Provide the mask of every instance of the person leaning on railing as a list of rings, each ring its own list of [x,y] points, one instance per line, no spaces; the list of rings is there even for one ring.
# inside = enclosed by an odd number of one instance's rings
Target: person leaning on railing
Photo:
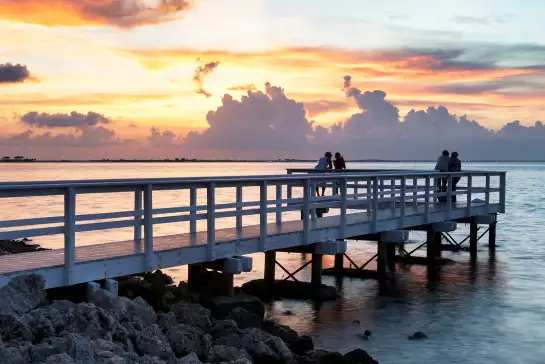
[[[445,172],[449,172],[450,159],[448,150],[444,150],[441,155],[437,160],[435,168],[436,171]],[[446,192],[447,188],[448,178],[440,178],[436,180],[436,186],[439,187],[439,192]],[[442,196],[437,198],[439,202],[446,202],[446,197]]]
[[[453,152],[450,159],[449,166],[449,172],[460,172],[462,171],[460,158],[459,160],[458,156],[457,152]],[[457,184],[460,180],[461,177],[457,176],[459,177],[453,177],[452,180],[452,192],[456,191]],[[451,202],[455,202],[457,201],[455,193],[454,195],[453,193]]]

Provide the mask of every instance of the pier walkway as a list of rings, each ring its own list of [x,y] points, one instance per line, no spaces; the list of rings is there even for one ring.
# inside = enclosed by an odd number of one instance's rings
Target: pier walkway
[[[505,212],[506,172],[474,171],[447,173],[408,171],[354,172],[348,171],[343,173],[301,174],[207,178],[101,180],[0,183],[0,199],[8,198],[16,204],[17,200],[48,196],[60,196],[64,201],[64,215],[0,221],[0,240],[6,240],[54,235],[63,235],[64,248],[29,253],[0,256],[0,286],[5,285],[15,275],[37,273],[45,276],[47,288],[59,287],[183,265],[209,262],[261,252],[281,250],[325,242],[331,242],[401,229],[405,229],[446,221],[460,221],[476,216],[486,216]],[[128,192],[134,195],[134,208],[124,211],[77,214],[76,198],[81,195],[96,194],[114,195]],[[176,207],[153,208],[155,194],[181,190],[187,192],[187,197],[175,202]],[[133,239],[100,244],[101,230],[134,228]],[[185,223],[177,235],[154,236],[154,226],[171,223]],[[456,177],[462,177],[458,189],[440,192],[435,188],[437,179],[444,178],[450,181]],[[77,246],[77,233],[95,231],[97,244]],[[316,184],[327,186],[327,195],[316,197]],[[232,221],[231,227],[215,227],[220,220]],[[329,211],[323,218],[317,211]],[[451,196],[457,196],[457,202],[451,202]]]

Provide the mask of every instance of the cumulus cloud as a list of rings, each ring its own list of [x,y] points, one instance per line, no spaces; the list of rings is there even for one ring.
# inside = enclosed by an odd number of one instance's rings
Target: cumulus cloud
[[[210,62],[196,68],[194,78],[193,76],[193,81],[195,81],[197,85],[196,93],[205,95],[207,97],[211,97],[212,95],[204,89],[204,77],[211,73],[216,69],[220,62],[216,61],[217,62]]]
[[[26,65],[9,63],[0,64],[0,84],[20,83],[30,79],[31,75]]]
[[[177,148],[181,146],[181,142],[175,133],[169,130],[165,130],[161,132],[158,128],[152,127],[150,133],[151,134],[147,137],[148,143],[151,147],[156,148],[164,149],[169,148]]]
[[[112,120],[102,115],[91,111],[86,114],[82,114],[74,111],[69,114],[57,113],[53,114],[45,113],[40,113],[33,111],[25,114],[20,118],[23,123],[29,126],[48,128],[59,128],[74,127],[79,128],[87,126],[95,126],[99,124],[108,124],[112,123]]]
[[[105,0],[47,0],[47,6],[44,6],[44,0],[1,0],[0,5],[0,18],[50,26],[100,25],[105,24],[128,28],[146,24],[152,24],[175,19],[182,13],[191,7],[191,1],[187,0],[117,0],[113,1]]]
[[[304,106],[307,112],[309,117],[313,117],[325,113],[335,111],[346,110],[350,106],[351,106],[348,102],[340,101],[320,100],[315,101],[304,102]]]
[[[209,125],[208,129],[201,133],[193,132],[189,133],[185,141],[184,145],[194,148],[204,148],[254,151],[258,150],[279,151],[285,150],[290,152],[304,148],[307,142],[307,135],[312,133],[311,123],[306,119],[306,112],[303,104],[287,97],[282,88],[265,83],[265,91],[249,91],[239,100],[235,100],[229,93],[223,96],[221,105],[214,111],[208,112],[206,119]]]

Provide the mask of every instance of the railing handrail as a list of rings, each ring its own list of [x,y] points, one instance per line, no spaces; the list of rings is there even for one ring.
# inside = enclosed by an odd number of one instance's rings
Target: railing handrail
[[[336,173],[334,178],[328,172],[303,175],[297,174],[233,176],[211,177],[191,177],[171,178],[109,179],[87,180],[67,180],[45,181],[5,182],[0,182],[0,191],[32,190],[37,189],[80,188],[122,187],[124,186],[129,187],[142,186],[151,184],[156,185],[163,185],[174,184],[183,185],[217,183],[217,184],[234,182],[247,183],[253,183],[265,181],[282,182],[296,180],[296,181],[347,178],[378,177],[388,179],[406,177],[420,177],[441,175],[446,177],[450,175],[455,177],[458,176],[462,177],[472,175],[505,175],[506,171],[482,171],[474,170],[458,172],[416,171],[409,171],[390,173],[350,173],[342,172]]]

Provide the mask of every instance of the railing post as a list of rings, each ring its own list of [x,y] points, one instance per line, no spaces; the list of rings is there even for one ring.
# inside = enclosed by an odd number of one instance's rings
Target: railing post
[[[404,228],[405,226],[405,218],[406,208],[405,209],[406,200],[405,202],[406,196],[406,178],[404,175],[401,179],[401,183],[400,202],[400,228]]]
[[[506,198],[506,173],[501,173],[500,176],[500,194],[499,198],[500,206],[500,211],[501,213],[505,213]]]
[[[281,203],[282,197],[282,189],[283,185],[281,184],[277,184],[276,187],[276,201],[277,199],[276,208],[276,223],[281,225],[282,221],[282,201]]]
[[[288,183],[287,188],[287,199],[291,199],[292,197],[292,187],[291,183]],[[290,171],[289,170],[288,175],[290,175],[293,173]]]
[[[414,191],[413,192],[413,203],[415,208],[417,207],[418,203],[418,193],[417,188],[418,190],[418,178],[413,178],[413,184],[412,186]]]
[[[309,212],[310,188],[310,184],[308,179],[304,179],[303,184],[303,190],[304,188],[303,195],[303,245],[309,244],[308,243],[310,223]]]
[[[468,217],[472,216],[472,176],[470,173],[467,178],[467,215]]]
[[[344,178],[340,181],[340,193],[341,197],[340,206],[340,238],[345,240],[346,236],[346,226],[347,218],[346,220],[347,210],[347,180],[348,179]]]
[[[354,198],[355,200],[359,199],[357,195],[358,195],[359,189],[358,184],[359,186],[359,182],[360,181],[356,180],[354,182],[354,196],[355,194]]]
[[[69,187],[65,192],[64,199],[64,269],[66,286],[72,285],[73,279],[73,271],[75,263],[75,235],[76,201],[75,189],[73,187]]]
[[[190,242],[191,246],[196,245],[197,220],[196,219],[197,211],[193,210],[197,207],[197,189],[195,188],[190,188],[189,194],[190,192],[189,205],[191,210],[190,211],[190,220],[189,225],[190,229]]]
[[[395,198],[396,194],[395,187],[396,181],[395,179],[391,179],[390,182],[390,190],[391,188],[390,198],[392,199],[391,204],[391,208],[394,209],[395,209]]]
[[[213,182],[208,184],[207,189],[207,252],[207,256],[209,261],[215,261],[215,248],[214,250],[215,242],[215,185]]]
[[[236,212],[237,210],[236,219],[236,226],[237,238],[241,238],[242,236],[242,220],[243,216],[242,215],[243,209],[242,205],[243,201],[243,189],[242,185],[237,185],[236,188],[236,205],[237,203]]]
[[[267,181],[263,181],[260,186],[260,245],[260,251],[267,251],[267,215],[268,217],[267,210],[268,205],[267,196],[267,188],[268,184]]]
[[[486,176],[485,189],[485,199],[486,211],[487,215],[489,213],[490,197],[490,174],[487,174]]]
[[[372,222],[373,230],[372,228],[373,233],[376,233],[378,229],[378,220],[377,222],[378,217],[379,195],[379,181],[378,176],[373,178],[373,190],[372,211]]]
[[[310,191],[310,195],[312,199],[311,203],[314,204],[318,201],[315,200],[317,200],[316,189],[318,185],[317,183],[313,183],[311,186]],[[317,208],[313,207],[310,210],[310,212],[312,220],[316,220],[317,216],[316,209]]]
[[[447,194],[446,199],[447,207],[446,216],[447,214],[447,219],[451,219],[452,205],[452,181],[453,179],[451,174],[449,174],[447,178]]]
[[[134,244],[140,246],[140,240],[142,240],[142,190],[138,187],[134,193],[134,210],[136,214],[134,217],[135,222],[134,229]]]
[[[144,249],[146,266],[145,269],[146,271],[150,271],[154,270],[155,261],[153,246],[153,217],[152,196],[152,192],[153,188],[152,184],[147,184],[144,189]]]
[[[425,203],[424,207],[425,213],[425,222],[429,224],[429,213],[430,195],[431,181],[432,177],[433,176],[429,175],[426,177],[425,188]]]

